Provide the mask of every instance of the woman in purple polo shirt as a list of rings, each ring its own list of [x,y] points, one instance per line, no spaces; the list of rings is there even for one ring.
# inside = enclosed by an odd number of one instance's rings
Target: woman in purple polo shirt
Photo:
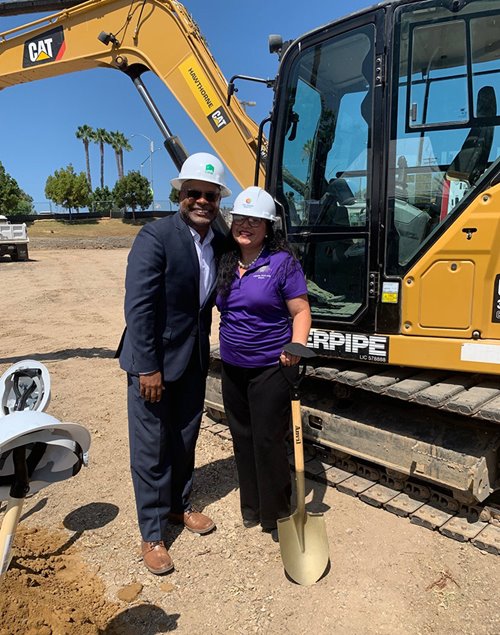
[[[224,406],[232,435],[240,488],[240,504],[244,527],[251,527],[259,524],[277,540],[276,520],[290,515],[291,481],[286,442],[290,417],[290,392],[286,374],[292,379],[297,370],[299,358],[283,352],[283,347],[290,342],[307,343],[311,320],[305,277],[298,261],[281,233],[274,230],[276,208],[273,198],[262,188],[252,186],[241,192],[235,200],[229,250],[222,258],[219,269],[217,306],[221,314],[220,327],[220,350],[222,361],[222,387]]]

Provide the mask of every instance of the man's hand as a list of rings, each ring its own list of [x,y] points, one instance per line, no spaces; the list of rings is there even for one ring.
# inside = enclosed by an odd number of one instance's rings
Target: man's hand
[[[140,375],[139,378],[140,396],[146,401],[153,403],[159,402],[162,396],[162,392],[164,389],[162,375],[160,371],[156,371],[150,374]]]

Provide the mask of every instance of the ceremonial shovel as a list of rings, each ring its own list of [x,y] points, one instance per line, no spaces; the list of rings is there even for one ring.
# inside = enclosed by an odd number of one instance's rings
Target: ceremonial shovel
[[[295,382],[290,382],[292,397],[291,405],[292,409],[292,422],[295,464],[297,509],[290,517],[278,519],[277,524],[281,555],[284,568],[290,578],[301,585],[310,585],[318,581],[325,571],[329,561],[329,549],[324,518],[322,513],[313,513],[305,511],[305,493],[304,460],[299,388],[306,371],[305,363]],[[285,352],[294,355],[300,356],[304,359],[314,357],[314,352],[299,343],[291,343],[284,348]]]

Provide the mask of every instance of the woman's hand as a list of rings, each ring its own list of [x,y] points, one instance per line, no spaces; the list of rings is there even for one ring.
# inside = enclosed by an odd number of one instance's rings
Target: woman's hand
[[[311,324],[311,314],[308,300],[306,294],[286,301],[288,310],[292,319],[292,342],[296,342],[305,346],[307,344],[308,336]],[[300,362],[301,357],[283,351],[279,359],[283,366],[293,366]]]
[[[291,366],[295,365],[299,363],[301,358],[300,356],[292,355],[284,351],[283,351],[280,356],[280,361],[283,366]]]

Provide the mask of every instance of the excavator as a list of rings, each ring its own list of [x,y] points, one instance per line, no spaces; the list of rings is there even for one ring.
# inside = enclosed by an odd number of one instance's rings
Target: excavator
[[[259,126],[249,118],[234,95],[237,76],[226,82],[192,17],[179,2],[168,0],[93,0],[83,3],[52,0],[49,8],[63,11],[0,35],[0,89],[64,73],[98,67],[117,69],[130,77],[165,135],[165,145],[178,166],[183,146],[171,132],[149,96],[141,77],[149,69],[163,80],[242,186],[264,183],[275,199],[283,230],[295,248],[306,275],[313,319],[309,345],[316,353],[302,388],[302,419],[310,456],[305,472],[364,501],[492,553],[500,554],[500,181],[500,47],[497,35],[500,24],[500,0],[388,0],[331,22],[288,42],[271,35],[270,51],[279,55],[279,73],[273,81],[263,79],[274,91],[271,117]],[[222,419],[218,352],[214,349],[206,399],[208,413]],[[0,4],[0,14],[23,4],[42,10],[38,0]],[[267,138],[262,134],[265,123],[271,124]],[[160,43],[169,41],[167,53]]]

